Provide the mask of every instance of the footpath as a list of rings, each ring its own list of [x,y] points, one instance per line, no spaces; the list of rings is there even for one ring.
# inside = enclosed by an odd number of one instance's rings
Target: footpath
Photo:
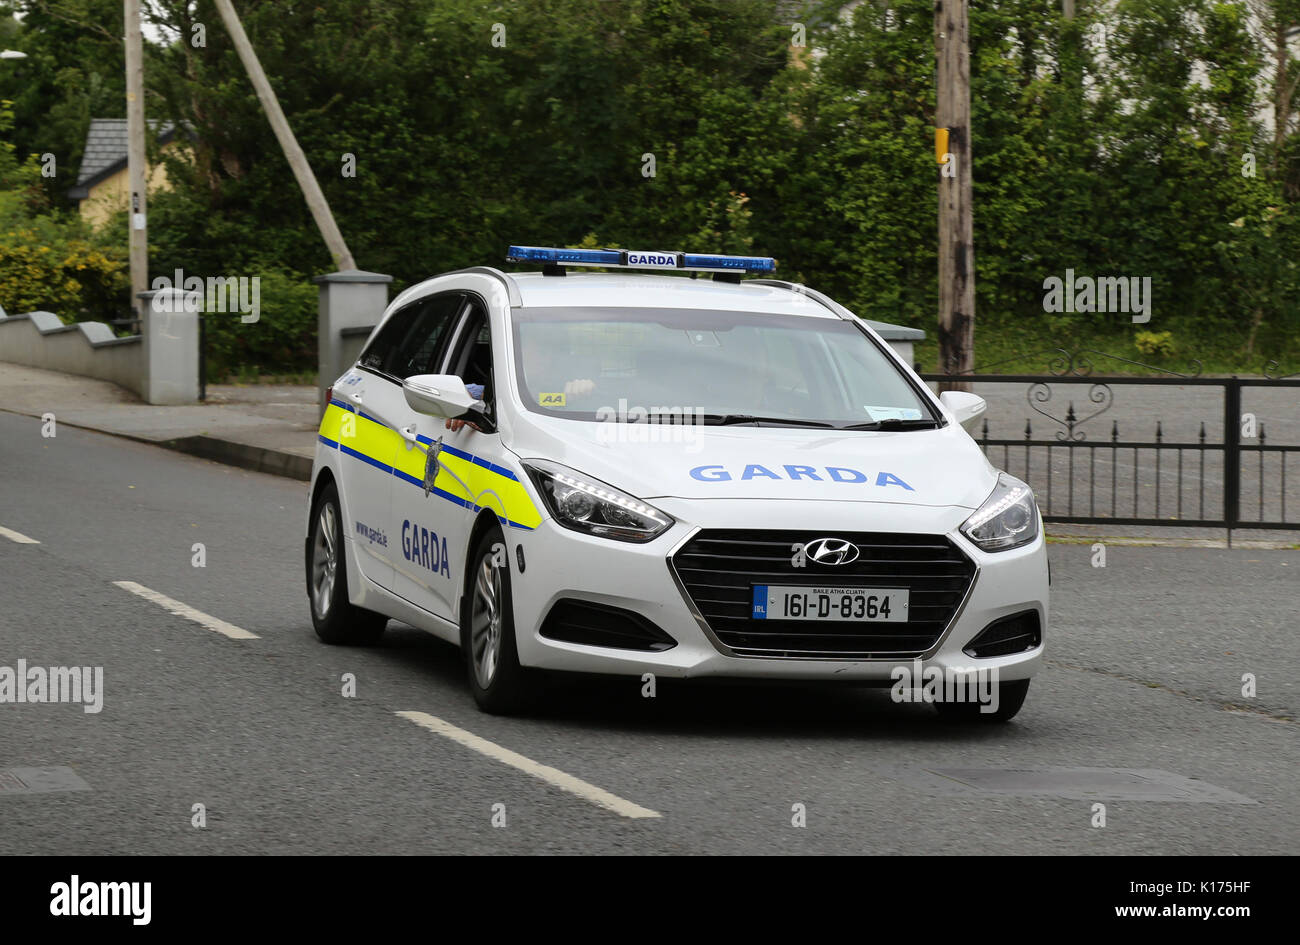
[[[0,410],[35,417],[54,414],[57,423],[150,443],[219,462],[307,481],[310,477],[319,420],[316,387],[301,385],[208,385],[205,404],[185,406],[159,406],[143,403],[136,395],[110,382],[0,362]]]

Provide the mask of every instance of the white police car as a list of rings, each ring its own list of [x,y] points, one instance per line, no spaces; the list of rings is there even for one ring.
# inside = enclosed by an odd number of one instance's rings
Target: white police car
[[[440,275],[408,289],[391,303],[355,365],[334,383],[319,430],[306,543],[307,586],[315,629],[326,643],[372,643],[392,617],[462,646],[473,696],[487,712],[511,711],[526,703],[538,671],[852,681],[893,687],[914,668],[953,679],[978,670],[997,682],[994,706],[938,701],[941,710],[963,717],[1004,720],[1017,712],[1041,657],[1048,612],[1048,572],[1040,517],[1029,487],[992,467],[963,427],[982,414],[985,403],[975,395],[950,391],[937,399],[877,334],[836,302],[804,286],[739,276],[773,270],[768,258],[510,247],[509,261],[541,263],[544,271],[509,275],[486,266]],[[577,266],[704,271],[714,276],[569,272]]]

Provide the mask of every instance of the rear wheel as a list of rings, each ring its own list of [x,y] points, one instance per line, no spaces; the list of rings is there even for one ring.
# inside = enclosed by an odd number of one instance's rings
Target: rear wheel
[[[388,617],[354,606],[349,601],[344,543],[342,534],[340,507],[336,485],[331,481],[322,491],[313,510],[306,556],[307,588],[315,631],[323,642],[338,645],[366,645],[375,643],[384,631]]]
[[[479,538],[469,559],[469,581],[461,606],[461,643],[472,693],[480,709],[493,714],[511,714],[526,706],[534,693],[534,676],[519,664],[515,633],[509,562],[500,528],[493,526]]]
[[[957,722],[984,723],[999,723],[1008,721],[1018,713],[1025,701],[1030,681],[1026,679],[999,684],[998,708],[992,712],[982,712],[980,702],[934,702],[941,717]]]

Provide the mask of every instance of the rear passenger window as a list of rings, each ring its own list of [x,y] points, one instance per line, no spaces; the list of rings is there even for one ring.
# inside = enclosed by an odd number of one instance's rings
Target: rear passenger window
[[[387,359],[395,348],[400,338],[405,336],[418,313],[421,303],[414,303],[393,314],[367,346],[358,361],[358,365],[377,371],[382,371]]]
[[[396,312],[372,341],[358,361],[361,366],[402,379],[418,374],[435,373],[439,357],[464,303],[464,295],[459,292],[451,292],[420,300]]]

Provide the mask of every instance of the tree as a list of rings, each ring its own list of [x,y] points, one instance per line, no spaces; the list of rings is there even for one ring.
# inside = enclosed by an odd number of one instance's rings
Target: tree
[[[26,51],[27,59],[5,61],[0,67],[0,98],[14,102],[14,140],[18,142],[24,158],[29,154],[54,154],[57,175],[41,179],[51,201],[68,206],[67,192],[73,187],[91,117],[125,117],[121,0],[18,0],[0,4],[0,38],[6,46]],[[13,13],[23,13],[22,21],[15,19]]]

